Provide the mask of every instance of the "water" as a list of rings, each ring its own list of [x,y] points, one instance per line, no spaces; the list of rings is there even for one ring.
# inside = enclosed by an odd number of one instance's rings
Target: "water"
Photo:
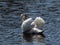
[[[37,0],[33,1],[34,0],[29,1],[31,0],[28,1],[24,0],[26,1],[21,0],[17,1],[18,0],[15,0],[14,3],[7,4],[9,3],[5,2],[0,2],[0,45],[60,45],[60,0],[44,0],[46,1],[43,0],[39,2],[39,0],[35,1]],[[46,22],[46,23],[43,28],[44,32],[45,33],[43,33],[45,37],[44,37],[40,35],[28,35],[22,34],[22,30],[20,29],[21,23],[20,15],[21,13],[25,13],[26,14],[30,17],[35,18],[37,16],[41,16]]]
[[[44,37],[40,35],[33,35],[27,34],[23,34],[22,43],[22,45],[38,45],[36,44],[41,45],[45,45],[44,41]]]

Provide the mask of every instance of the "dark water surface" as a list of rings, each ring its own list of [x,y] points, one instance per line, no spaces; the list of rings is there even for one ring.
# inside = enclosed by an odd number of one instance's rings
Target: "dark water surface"
[[[17,0],[19,1],[15,0],[13,1],[11,2],[13,3],[9,2],[0,2],[0,45],[60,45],[60,0]],[[22,34],[22,30],[20,29],[21,23],[20,15],[21,13],[25,13],[26,14],[30,17],[35,18],[37,16],[41,16],[46,22],[46,23],[43,28],[44,32],[43,34],[46,36],[44,37],[40,35],[28,35]]]

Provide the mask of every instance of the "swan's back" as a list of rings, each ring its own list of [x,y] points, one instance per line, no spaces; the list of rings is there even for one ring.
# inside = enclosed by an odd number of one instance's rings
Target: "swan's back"
[[[33,26],[30,24],[33,22],[32,18],[29,18],[27,19],[22,23],[21,28],[24,32],[31,29]]]
[[[45,23],[46,22],[42,19],[44,18],[38,17],[36,17],[34,21],[32,23],[36,24],[37,29],[38,28],[42,27]]]

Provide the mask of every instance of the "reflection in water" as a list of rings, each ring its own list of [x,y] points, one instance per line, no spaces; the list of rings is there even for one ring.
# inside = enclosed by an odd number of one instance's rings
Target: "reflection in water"
[[[31,42],[32,40],[32,35],[28,34],[23,34],[23,39],[28,42]]]
[[[34,40],[41,41],[39,40],[44,39],[44,35],[42,34],[43,35],[38,35],[34,34],[36,35],[30,34],[23,34],[23,39],[28,42],[30,42]]]
[[[30,43],[30,45],[45,45],[44,40],[44,35],[38,35],[34,34],[36,35],[28,34],[23,34],[23,39],[24,45],[29,45],[27,43],[31,42]]]

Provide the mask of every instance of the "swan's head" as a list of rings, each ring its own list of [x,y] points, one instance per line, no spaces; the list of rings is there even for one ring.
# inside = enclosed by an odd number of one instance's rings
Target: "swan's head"
[[[26,18],[27,20],[27,15],[25,14],[21,14],[20,16],[22,23]]]

